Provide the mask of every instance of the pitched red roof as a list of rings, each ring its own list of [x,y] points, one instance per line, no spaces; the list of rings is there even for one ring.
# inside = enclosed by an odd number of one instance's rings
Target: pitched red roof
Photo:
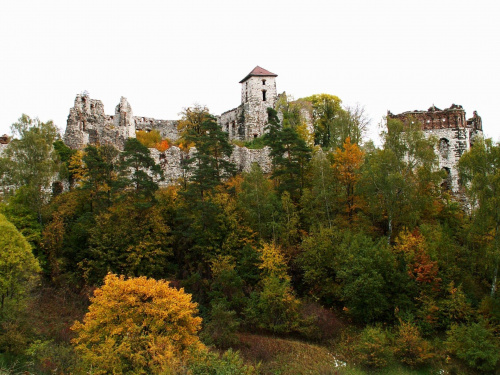
[[[243,83],[244,82],[252,76],[264,76],[277,77],[277,74],[275,74],[264,69],[258,66],[256,66],[246,77],[242,79],[239,83]]]

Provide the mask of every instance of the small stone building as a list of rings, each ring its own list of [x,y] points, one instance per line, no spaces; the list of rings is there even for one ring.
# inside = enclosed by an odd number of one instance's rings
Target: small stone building
[[[483,135],[481,118],[474,110],[472,118],[466,120],[466,113],[461,105],[452,104],[450,107],[442,110],[433,105],[427,111],[417,110],[404,112],[396,115],[388,111],[388,118],[398,119],[406,123],[410,121],[420,123],[423,131],[429,136],[433,136],[438,139],[437,152],[439,159],[439,167],[447,172],[448,177],[443,183],[454,192],[458,192],[459,188],[459,183],[457,167],[458,162],[462,154],[470,149],[476,137]]]

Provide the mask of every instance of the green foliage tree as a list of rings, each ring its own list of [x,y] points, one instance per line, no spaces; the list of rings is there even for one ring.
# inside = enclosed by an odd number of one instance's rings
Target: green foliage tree
[[[212,117],[207,107],[197,104],[192,107],[184,108],[182,112],[180,113],[181,117],[178,124],[177,128],[180,134],[180,139],[179,143],[181,148],[188,149],[193,146],[193,139],[192,139],[194,135],[199,135],[203,132],[202,128],[202,124],[208,120]]]
[[[85,149],[82,159],[84,166],[84,173],[82,177],[81,189],[88,192],[90,196],[89,199],[91,212],[97,213],[108,207],[112,204],[112,191],[117,181],[117,172],[116,159],[118,155],[118,150],[110,145],[104,145],[97,147],[89,144]]]
[[[189,168],[192,174],[191,183],[188,189],[188,193],[198,195],[203,199],[206,192],[210,192],[224,180],[235,174],[235,167],[233,163],[228,160],[232,153],[233,147],[229,142],[227,133],[222,131],[215,118],[212,115],[204,117],[204,121],[198,127],[187,130],[186,139],[195,145],[196,150],[192,158],[188,159]]]
[[[272,160],[272,177],[279,192],[289,191],[293,200],[298,201],[305,185],[306,169],[311,158],[311,150],[303,139],[298,134],[296,130],[290,127],[283,128],[280,123],[275,110],[268,108],[269,121],[264,139],[266,143],[270,148],[270,156]]]
[[[150,156],[150,152],[148,148],[140,143],[136,138],[130,138],[126,141],[123,153],[120,154],[119,170],[117,186],[126,194],[131,193],[138,204],[148,206],[154,198],[154,194],[158,189],[158,179],[162,178],[163,174],[159,165],[155,163],[154,159]]]
[[[483,322],[467,324],[454,324],[447,333],[448,337],[446,342],[447,348],[451,353],[455,355],[460,359],[464,361],[471,367],[478,370],[486,372],[493,372],[500,358],[499,341],[490,328]]]
[[[303,241],[302,247],[303,251],[298,260],[304,272],[304,280],[311,293],[328,306],[332,306],[342,303],[345,311],[356,320],[366,322],[374,322],[384,320],[393,320],[395,307],[406,309],[413,306],[412,296],[407,294],[406,285],[409,281],[406,274],[397,268],[395,255],[383,240],[375,241],[362,233],[352,233],[346,230],[342,231],[337,228],[323,229],[313,233]]]
[[[328,149],[332,147],[340,147],[345,138],[339,139],[335,126],[335,117],[342,111],[341,106],[341,101],[337,96],[326,94],[316,94],[302,99],[311,103],[312,105],[312,116],[314,124],[315,139],[315,143],[318,144],[324,148]]]
[[[0,160],[0,170],[3,174],[1,177],[4,190],[14,190],[20,187],[24,188],[23,200],[25,205],[37,214],[38,220],[42,224],[42,207],[50,194],[52,181],[59,169],[58,156],[53,145],[58,136],[57,130],[51,121],[44,123],[37,119],[32,119],[24,114],[11,128],[14,138],[5,149],[3,156]]]
[[[320,227],[332,228],[338,211],[336,200],[337,181],[335,177],[326,153],[321,151],[314,153],[310,164],[311,176],[311,180],[310,187],[305,189],[302,196],[301,201],[302,210],[304,215],[304,220],[312,230],[319,230]]]
[[[168,271],[170,257],[172,254],[170,230],[157,206],[152,206],[148,208],[138,208],[132,198],[116,203],[108,210],[95,217],[95,226],[89,230],[90,234],[89,242],[90,254],[88,258],[82,260],[81,267],[85,270],[89,282],[94,285],[109,271],[129,276],[144,276],[160,278]]]
[[[109,273],[104,280],[104,285],[95,291],[89,309],[82,322],[76,322],[71,329],[78,335],[72,340],[76,350],[89,365],[95,374],[140,374],[165,373],[191,358],[193,353],[202,350],[203,346],[197,335],[201,327],[201,318],[197,317],[197,304],[191,301],[191,295],[184,293],[183,289],[178,290],[169,286],[168,281],[149,279],[145,277],[127,279]]]
[[[436,171],[437,157],[434,151],[434,140],[425,137],[417,121],[404,124],[400,120],[387,119],[387,132],[383,132],[384,148],[372,150],[367,155],[363,170],[361,185],[372,215],[375,221],[386,223],[388,242],[392,239],[394,230],[398,231],[404,226],[412,228],[417,224],[422,216],[432,205],[439,194],[438,186],[442,176],[441,171]]]
[[[458,166],[461,180],[472,205],[474,212],[474,217],[476,225],[480,230],[484,236],[488,238],[488,246],[489,248],[488,257],[491,261],[493,271],[493,275],[491,285],[491,297],[495,294],[497,287],[498,270],[500,262],[500,144],[496,144],[490,139],[483,140],[479,139],[470,150],[461,157]]]
[[[4,215],[0,214],[0,283],[1,313],[4,314],[4,307],[6,299],[13,301],[21,297],[23,293],[27,292],[35,279],[36,275],[41,271],[40,265],[32,253],[30,245],[18,230],[8,221]]]
[[[269,240],[271,239],[276,240],[277,235],[278,207],[278,200],[272,188],[272,184],[264,175],[261,168],[257,163],[253,163],[250,172],[244,174],[244,179],[241,187],[241,191],[238,195],[238,202],[246,221],[251,228],[258,233],[260,237]]]
[[[355,347],[356,359],[361,365],[370,368],[382,368],[387,366],[391,362],[393,355],[391,348],[390,338],[388,332],[379,326],[367,326],[362,331],[358,342]]]
[[[260,290],[253,293],[248,307],[246,311],[247,320],[261,329],[267,330],[277,333],[283,333],[298,332],[302,324],[300,313],[300,308],[301,304],[300,300],[296,297],[290,282],[290,277],[287,273],[287,266],[281,249],[273,244],[264,244],[260,252],[261,268],[263,275],[260,285]]]

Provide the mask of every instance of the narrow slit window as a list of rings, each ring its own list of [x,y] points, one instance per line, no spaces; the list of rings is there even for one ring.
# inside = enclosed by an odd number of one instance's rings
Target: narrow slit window
[[[266,90],[262,90],[263,100],[264,101],[266,101]]]
[[[266,79],[262,80],[262,85],[266,85],[266,80],[264,80]]]

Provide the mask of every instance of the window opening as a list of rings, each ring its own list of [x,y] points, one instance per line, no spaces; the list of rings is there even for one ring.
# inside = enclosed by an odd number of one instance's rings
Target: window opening
[[[263,97],[263,101],[266,101],[266,90],[262,90]]]

